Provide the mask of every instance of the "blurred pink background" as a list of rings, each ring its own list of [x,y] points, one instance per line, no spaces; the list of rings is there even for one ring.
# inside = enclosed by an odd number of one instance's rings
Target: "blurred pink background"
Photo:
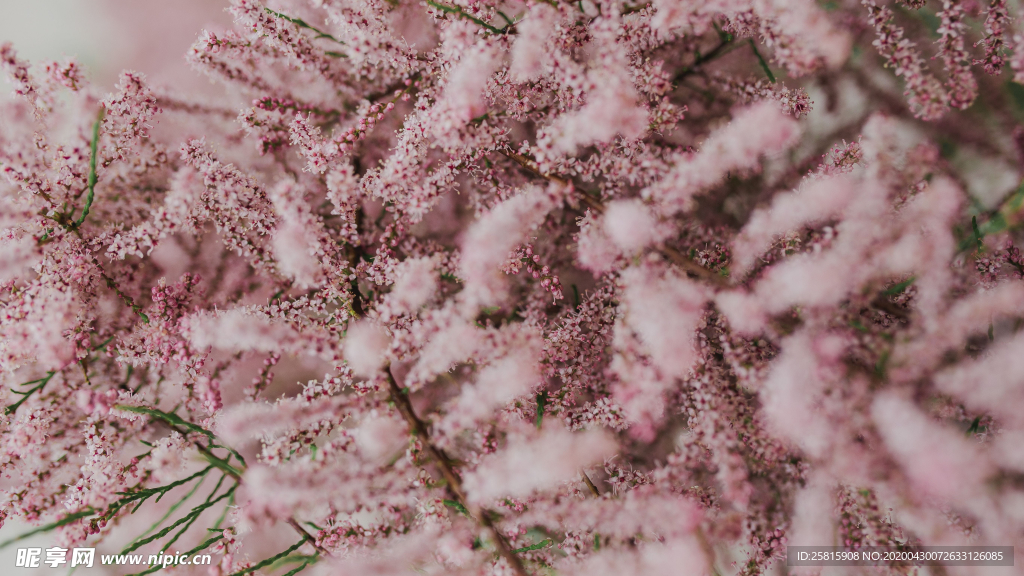
[[[66,55],[77,57],[86,68],[90,77],[102,87],[113,86],[121,69],[128,68],[144,73],[155,83],[192,90],[211,86],[206,79],[192,72],[184,60],[184,54],[203,28],[222,29],[230,25],[231,17],[225,10],[228,0],[0,0],[0,42],[11,41],[21,55],[34,61],[61,59]]]
[[[231,17],[225,10],[229,0],[0,0],[0,43],[12,41],[20,56],[36,63],[41,60],[61,60],[66,56],[75,56],[85,68],[90,79],[105,91],[112,89],[121,70],[132,69],[146,74],[153,83],[166,86],[182,92],[210,91],[217,90],[205,77],[192,71],[183,56],[203,28],[222,29],[230,25]],[[65,574],[68,569],[52,570],[44,565],[37,570],[14,568],[17,548],[30,546],[45,547],[52,545],[50,535],[40,535],[0,551],[0,575],[16,571],[26,574]],[[0,541],[31,528],[18,521],[8,521],[0,531]],[[88,574],[98,576],[116,573],[97,564]],[[5,80],[0,80],[0,99],[10,97],[10,87]]]

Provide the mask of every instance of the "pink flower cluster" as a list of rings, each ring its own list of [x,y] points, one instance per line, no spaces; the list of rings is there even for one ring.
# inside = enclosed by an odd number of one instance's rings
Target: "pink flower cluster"
[[[74,60],[31,64],[4,43],[0,63],[14,91],[0,111],[0,518],[39,526],[61,546],[97,546],[106,553],[211,552],[215,565],[175,569],[214,576],[255,574],[756,575],[782,569],[787,546],[1024,545],[1024,256],[1024,136],[1024,32],[1015,3],[958,1],[664,0],[540,0],[232,0],[233,30],[202,31],[185,59],[224,88],[218,97],[182,94],[129,70],[106,95]]]

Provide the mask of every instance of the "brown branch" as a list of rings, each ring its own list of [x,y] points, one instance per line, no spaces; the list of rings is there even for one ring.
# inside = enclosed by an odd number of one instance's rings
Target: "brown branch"
[[[390,397],[413,433],[420,439],[426,450],[446,480],[451,495],[484,527],[490,532],[500,555],[506,560],[517,576],[530,576],[519,557],[514,553],[512,548],[494,524],[489,510],[468,503],[459,477],[450,459],[443,451],[435,446],[431,440],[425,423],[417,416],[408,396],[398,385],[389,365],[384,368],[389,386]]]
[[[583,469],[580,469],[580,474],[585,483],[595,497],[600,497],[600,492],[596,486],[589,477]]]
[[[906,320],[909,318],[909,314],[904,310],[895,304],[889,301],[884,293],[879,293],[870,303],[871,306],[881,311],[891,315],[901,320]]]
[[[729,286],[729,280],[724,276],[702,266],[673,248],[666,246],[655,249],[678,267],[686,272],[711,284],[717,288],[725,288]]]
[[[330,554],[316,542],[316,538],[298,524],[298,522],[293,518],[288,518],[287,523],[312,545],[322,556],[330,556]]]
[[[498,149],[496,151],[515,161],[527,170],[537,176],[559,184],[565,186],[569,186],[570,182],[562,177],[542,172],[536,162],[510,149]]]

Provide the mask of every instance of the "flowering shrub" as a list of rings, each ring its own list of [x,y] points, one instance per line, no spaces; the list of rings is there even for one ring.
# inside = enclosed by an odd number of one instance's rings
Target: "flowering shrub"
[[[1024,188],[1015,189],[1024,133],[1024,43],[1005,1],[743,0],[577,1],[233,0],[234,30],[203,32],[186,57],[195,68],[226,87],[221,98],[189,97],[125,71],[113,93],[104,96],[73,60],[31,66],[4,44],[0,57],[17,97],[3,104],[0,158],[0,371],[2,382],[0,518],[35,523],[61,546],[97,545],[112,552],[212,552],[211,574],[693,574],[760,574],[785,557],[785,545],[1023,544],[1024,404],[1024,261],[1019,250]]]

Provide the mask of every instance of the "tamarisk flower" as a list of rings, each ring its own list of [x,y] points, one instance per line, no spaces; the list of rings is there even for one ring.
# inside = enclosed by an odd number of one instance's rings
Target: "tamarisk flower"
[[[940,41],[940,52],[948,77],[947,83],[949,90],[949,106],[964,109],[973,102],[977,94],[977,83],[970,70],[971,60],[964,47],[963,35],[965,30],[964,20],[964,10],[961,3],[950,0],[946,0],[943,5],[943,9],[939,14],[942,22],[938,30],[941,37]]]
[[[945,113],[949,104],[948,95],[936,78],[928,72],[914,42],[905,37],[903,29],[893,24],[893,12],[885,7],[880,7],[872,0],[862,0],[862,4],[868,9],[871,24],[875,27],[878,37],[873,44],[896,74],[904,79],[906,83],[905,94],[914,112],[918,117],[929,120],[936,120]],[[958,42],[962,47],[962,41],[955,40],[955,29],[947,27],[946,36],[952,44],[944,48],[948,53]],[[959,65],[955,60],[956,56],[951,51],[947,57],[950,65]],[[946,15],[947,19],[957,12],[955,8]]]
[[[107,95],[74,60],[31,64],[4,43],[0,63],[14,92],[0,107],[0,521],[23,521],[61,547],[98,547],[102,554],[212,553],[212,566],[177,565],[179,573],[231,576],[254,574],[663,574],[759,576],[777,570],[788,544],[861,546],[1024,545],[1021,513],[1024,283],[1024,190],[984,182],[974,165],[1016,165],[1015,88],[973,73],[1024,70],[1007,3],[942,2],[934,39],[907,20],[921,15],[871,1],[821,4],[807,0],[509,2],[449,0],[231,0],[232,28],[199,33],[185,60],[224,89],[204,95],[177,92],[127,70]],[[983,27],[982,44],[967,46],[968,31]],[[8,522],[0,547],[20,541]]]
[[[1005,63],[1006,36],[1007,28],[1011,20],[1005,0],[993,0],[987,12],[985,23],[985,37],[974,45],[983,44],[985,49],[985,57],[980,60],[975,60],[971,63],[976,65],[981,64],[986,72],[993,75],[1000,73]]]

